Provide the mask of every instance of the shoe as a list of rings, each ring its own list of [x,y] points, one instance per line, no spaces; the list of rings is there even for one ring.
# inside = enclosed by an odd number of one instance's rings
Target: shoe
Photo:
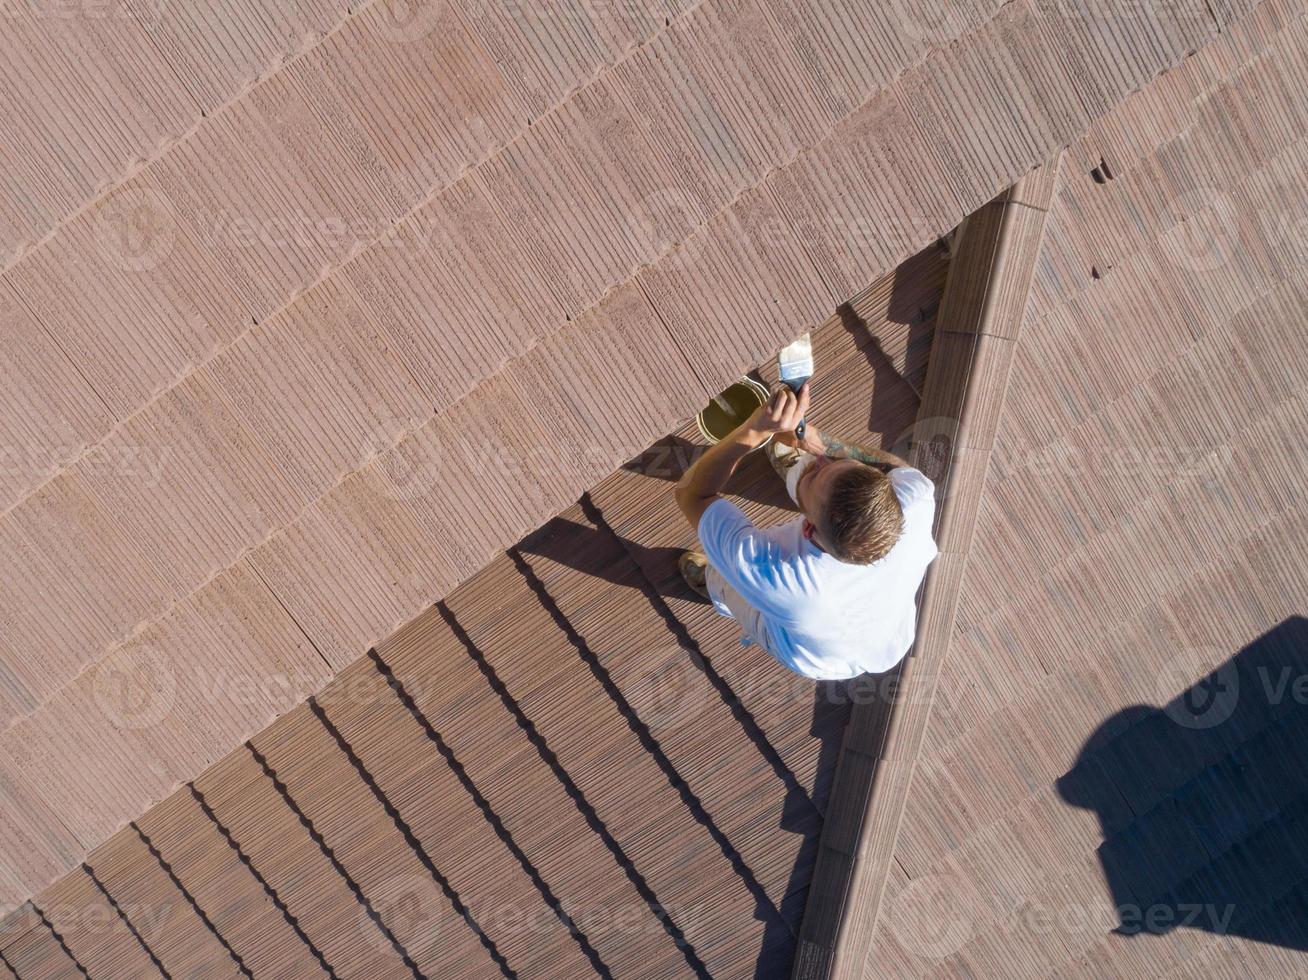
[[[686,584],[697,594],[705,600],[710,600],[710,594],[706,583],[707,561],[706,556],[699,552],[687,550],[680,555],[678,561],[678,568]]]
[[[774,470],[785,483],[790,469],[800,460],[802,455],[800,449],[781,443],[774,438],[766,445],[766,452],[769,460]]]

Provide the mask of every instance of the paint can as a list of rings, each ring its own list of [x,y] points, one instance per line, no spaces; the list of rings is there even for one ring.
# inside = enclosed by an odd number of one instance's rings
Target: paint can
[[[764,385],[748,377],[743,377],[718,395],[696,416],[698,431],[711,444],[717,443],[747,419],[760,406],[768,401],[770,393]]]

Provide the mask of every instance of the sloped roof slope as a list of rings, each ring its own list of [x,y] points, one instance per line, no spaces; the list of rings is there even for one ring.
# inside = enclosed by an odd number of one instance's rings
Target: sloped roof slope
[[[990,465],[950,646],[889,867],[866,975],[1299,975],[1307,944],[1303,747],[1304,704],[1288,687],[1305,677],[1304,456],[1293,449],[1308,424],[1304,263],[1308,25],[1298,4],[1266,4],[1221,40],[1106,116],[1066,152]]]
[[[36,4],[5,20],[8,146],[31,147],[5,174],[6,265],[0,280],[5,375],[0,430],[14,465],[3,468],[0,598],[0,777],[8,812],[4,895],[24,896],[359,657],[363,651],[698,406],[709,393],[948,228],[1150,79],[1214,37],[1241,10],[1194,0],[1088,20],[1060,4],[893,4],[728,0],[641,8],[573,3],[502,7],[463,0],[425,5],[302,3],[279,15],[256,5],[129,5],[106,16],[61,17]]]

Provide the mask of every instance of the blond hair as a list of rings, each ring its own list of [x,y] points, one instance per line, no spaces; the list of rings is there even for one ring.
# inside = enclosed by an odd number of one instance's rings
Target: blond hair
[[[824,535],[835,556],[842,561],[854,564],[872,564],[887,555],[898,540],[903,530],[903,513],[888,474],[869,466],[860,465],[838,475],[832,484],[826,507]]]

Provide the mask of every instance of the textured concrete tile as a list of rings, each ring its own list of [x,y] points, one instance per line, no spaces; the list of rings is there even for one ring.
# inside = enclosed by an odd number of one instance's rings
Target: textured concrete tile
[[[576,460],[564,449],[571,437],[539,412],[532,392],[522,391],[502,375],[492,378],[401,444],[393,456],[383,457],[380,464],[390,468],[392,481],[408,487],[414,504],[458,526],[458,537],[479,568],[506,539],[513,539],[537,525],[541,513],[553,513],[574,500],[584,486],[579,477],[584,460]],[[493,517],[483,505],[487,498],[495,498],[501,504]]]
[[[349,286],[332,278],[301,295],[290,307],[253,329],[217,358],[212,367],[214,382],[241,423],[276,460],[299,501],[314,501],[346,474],[398,440],[401,435],[429,417],[432,411],[378,325],[370,318]]]
[[[444,455],[422,458],[422,467],[378,462],[352,475],[255,552],[250,561],[334,668],[343,668],[467,573],[477,558],[462,559],[461,548],[470,547],[467,532],[447,514],[453,507],[439,505],[457,492],[449,483]]]
[[[1032,160],[1044,160],[1087,123],[1091,115],[1071,97],[1071,83],[1051,44],[1042,35],[1029,4],[1025,0],[1004,6],[990,23],[949,47],[933,51],[899,83],[907,109],[962,205],[959,210],[966,214],[991,198],[1011,182],[1011,175],[1026,172]]]
[[[79,195],[74,188],[62,186],[53,175],[34,174],[28,175],[10,167],[0,168],[0,268],[7,267],[25,251],[36,244],[65,215],[77,209]],[[40,142],[40,135],[31,135],[31,122],[22,106],[7,103],[0,107],[0,124],[16,143]],[[6,153],[6,161],[12,158]]]
[[[720,3],[699,5],[684,20],[684,30],[696,37],[696,47],[717,79],[724,104],[729,106],[764,166],[776,167],[823,134],[842,115],[824,100],[821,83],[804,72],[784,33],[776,28],[760,0],[726,0]],[[731,103],[746,102],[748,109]]]
[[[468,393],[479,382],[564,321],[564,315],[516,243],[517,235],[500,221],[478,182],[467,178],[443,192],[345,269],[342,274],[420,387],[431,411],[440,411]]]
[[[306,127],[323,140],[326,132],[305,115],[303,105],[280,121],[261,112],[254,98],[244,99],[208,119],[186,140],[149,168],[142,179],[164,195],[188,237],[200,243],[234,284],[246,307],[246,316],[258,322],[341,261],[376,229],[371,218],[358,217],[358,196],[335,197],[329,185],[313,176],[332,173],[334,159],[344,153],[333,144],[319,143],[317,149],[324,157],[303,163],[296,156],[304,151],[283,137],[297,127]]]
[[[526,111],[507,85],[502,70],[483,46],[468,31],[452,3],[368,4],[337,33],[286,70],[345,149],[343,158],[370,172],[367,181],[404,213],[449,182],[495,147],[502,145],[526,125]]]
[[[16,908],[46,883],[75,867],[81,847],[51,804],[26,780],[20,767],[22,752],[13,752],[0,735],[0,796],[8,816],[0,832],[0,845],[4,846],[5,860],[0,875],[0,907],[8,911]],[[0,926],[6,946],[24,926],[20,912],[12,919],[6,918]]]
[[[321,236],[335,262],[377,239],[412,203],[397,203],[383,190],[375,190],[370,160],[357,160],[350,144],[338,138],[331,119],[323,117],[300,81],[301,75],[288,69],[264,81],[240,101],[277,142],[277,150],[294,162],[295,169],[279,178],[300,193],[307,205],[320,203],[324,210],[308,214],[313,232]]]
[[[410,844],[396,829],[385,805],[379,801],[319,718],[309,713],[296,714],[303,721],[292,734],[287,726],[280,726],[281,739],[255,739],[256,746],[341,867],[371,900],[399,944],[424,974],[436,973],[446,963],[488,958],[477,933],[454,916],[448,899]],[[318,916],[308,915],[306,925]]]
[[[7,509],[29,490],[76,457],[84,447],[110,428],[111,416],[65,351],[61,349],[13,292],[7,280],[0,284],[0,357],[7,383],[0,394],[0,441],[5,455],[0,470],[0,508]]]
[[[440,740],[439,746],[401,706],[381,673],[366,659],[343,671],[318,699],[329,718],[430,858],[503,957],[523,974],[558,963],[565,970],[585,970],[586,959],[575,936],[571,937],[530,880],[530,864],[524,867],[516,843],[504,840],[479,804],[486,802],[469,778],[458,751],[450,749],[451,736],[443,719],[423,713]],[[430,692],[449,698],[473,682],[480,693],[493,695],[466,655],[443,659],[428,647],[417,679],[407,673],[402,680],[407,694],[416,698]],[[502,707],[490,702],[478,714],[487,730],[505,731],[515,723]],[[517,929],[498,912],[507,907],[532,908],[532,929]],[[430,935],[422,946],[431,950]],[[513,748],[529,748],[523,740]],[[388,658],[388,666],[400,672]]]
[[[281,68],[285,61],[316,42],[350,13],[346,0],[292,0],[272,6],[250,0],[200,0],[184,4],[158,3],[153,0],[128,0],[125,5],[200,105],[210,112],[244,92],[253,82]]]
[[[184,774],[168,770],[159,757],[166,747],[158,737],[118,725],[119,714],[114,705],[112,686],[104,687],[105,676],[92,669],[80,675],[32,715],[22,719],[0,735],[4,753],[13,759],[23,779],[56,813],[84,850],[96,845],[166,795]],[[76,767],[67,765],[67,759],[77,759]],[[102,694],[97,701],[97,676]]]
[[[1090,8],[1057,0],[1031,0],[1049,42],[1059,51],[1086,112],[1093,118],[1154,78],[1158,73],[1216,36],[1217,27],[1204,4],[1188,1],[1144,6],[1116,0]]]
[[[844,301],[862,290],[873,275],[912,254],[953,226],[963,208],[951,191],[941,165],[935,161],[895,90],[886,90],[840,124],[829,137],[774,176],[769,183],[787,219],[836,296]]]
[[[608,474],[612,460],[630,458],[662,434],[652,420],[684,411],[680,406],[712,397],[639,288],[630,284],[611,294],[596,307],[544,340],[508,367],[507,376],[522,398],[553,429],[565,435],[559,444],[587,484]]]
[[[249,854],[234,848],[243,846],[220,831],[216,817],[206,813],[187,788],[182,788],[142,817],[138,824],[158,857],[142,857],[146,845],[134,832],[115,864],[120,869],[115,884],[140,900],[148,897],[167,908],[165,884],[180,896],[182,888],[207,918],[203,921],[192,911],[189,902],[183,907],[202,931],[196,936],[185,921],[167,921],[163,940],[174,940],[156,951],[166,965],[171,957],[182,964],[198,961],[222,976],[256,974],[326,977],[322,963],[275,903],[257,866],[248,861]],[[150,865],[165,863],[176,883],[159,881]],[[257,768],[249,775],[258,780],[267,779]],[[249,754],[241,749],[239,756],[250,766]],[[190,944],[178,941],[182,935],[193,939]],[[128,873],[135,869],[140,880]]]
[[[43,700],[150,611],[161,607],[166,587],[147,556],[137,551],[121,528],[119,513],[102,507],[79,475],[65,470],[0,518],[6,564],[0,601],[4,621],[10,625],[3,640],[5,662],[36,699]],[[35,647],[42,651],[39,661],[20,651]]]
[[[6,960],[12,963],[14,971],[21,970],[22,974],[13,973],[18,976],[60,977],[76,974],[76,964],[45,925],[39,924],[16,938],[6,950]]]
[[[500,154],[477,169],[478,178],[533,262],[568,312],[575,316],[706,218],[679,175],[652,150],[639,125],[604,75],[575,94],[569,102],[537,121],[530,131]]]
[[[650,140],[686,178],[686,193],[701,211],[712,214],[744,188],[753,185],[766,168],[748,131],[757,122],[738,92],[726,85],[712,65],[719,53],[715,47],[700,47],[697,34],[681,21],[647,45],[638,49],[612,69],[613,84],[630,107]]]
[[[143,177],[124,184],[58,230],[52,239],[8,272],[15,289],[119,419],[126,417],[237,335],[247,322],[244,308],[226,273],[181,221],[170,199]]]
[[[210,370],[195,373],[126,422],[80,461],[76,470],[106,513],[112,513],[120,530],[168,583],[173,597],[184,596],[296,513],[298,502],[271,455],[235,415]]]
[[[769,12],[808,73],[812,76],[837,117],[844,117],[857,109],[877,90],[891,82],[917,55],[920,38],[906,28],[907,8],[902,2],[871,8],[854,0],[818,0],[811,2],[796,0],[779,0],[769,5]],[[937,11],[954,11],[954,5],[936,4]]]
[[[199,108],[149,38],[147,31],[122,8],[15,4],[6,10],[4,35],[0,42],[0,82],[6,90],[5,102],[22,122],[16,130],[6,129],[6,141],[23,152],[6,154],[5,168],[17,177],[1,211],[17,215],[17,224],[0,230],[0,253],[7,253],[18,241],[39,239],[139,160],[157,154],[164,142],[185,132],[199,116]]]
[[[79,870],[44,891],[36,899],[50,923],[79,964],[89,972],[94,969],[98,975],[136,976],[149,975],[155,968],[146,948],[133,932],[118,910],[103,894],[89,875]]]
[[[244,560],[215,577],[152,624],[109,650],[93,668],[96,705],[86,709],[107,711],[117,726],[158,742],[157,760],[171,772],[199,773],[222,757],[228,750],[291,709],[328,680],[331,671],[282,606]]]
[[[102,884],[135,923],[144,918],[150,947],[171,976],[187,976],[189,971],[203,971],[223,980],[232,980],[245,975],[152,855],[134,830],[126,827],[87,855],[87,861]],[[232,865],[238,861],[216,830],[201,819],[189,827],[194,851],[211,841],[226,852]],[[208,867],[224,869],[215,877],[220,888],[226,886],[228,898],[245,897],[239,885],[235,889],[222,860]],[[183,875],[187,856],[170,851],[174,872]],[[252,875],[241,869],[250,885],[257,887]],[[160,806],[171,808],[177,792]]]
[[[742,190],[758,182],[761,176],[794,156],[834,122],[835,115],[815,91],[816,83],[804,84],[805,73],[787,38],[772,27],[761,4],[735,3],[702,6],[612,69],[615,85],[636,112],[652,142],[684,177],[685,186],[707,215],[716,212]]]
[[[241,564],[222,574],[191,597],[109,649],[97,662],[5,735],[31,783],[44,794],[85,846],[101,841],[183,779],[200,771],[326,682],[330,670],[248,565]],[[74,773],[56,763],[84,740],[81,765]]]
[[[660,1],[644,2],[587,3],[582,0],[551,0],[538,4],[504,4],[483,0],[456,0],[450,5],[471,27],[472,32],[503,68],[514,92],[533,118],[563,101],[566,95],[594,76],[599,67],[615,63],[627,49],[648,38],[664,26],[667,12]]]
[[[743,365],[759,363],[796,336],[825,319],[839,302],[809,272],[812,266],[800,243],[765,187],[749,192],[676,250],[640,274],[638,280],[695,369],[710,387],[724,388]]]

